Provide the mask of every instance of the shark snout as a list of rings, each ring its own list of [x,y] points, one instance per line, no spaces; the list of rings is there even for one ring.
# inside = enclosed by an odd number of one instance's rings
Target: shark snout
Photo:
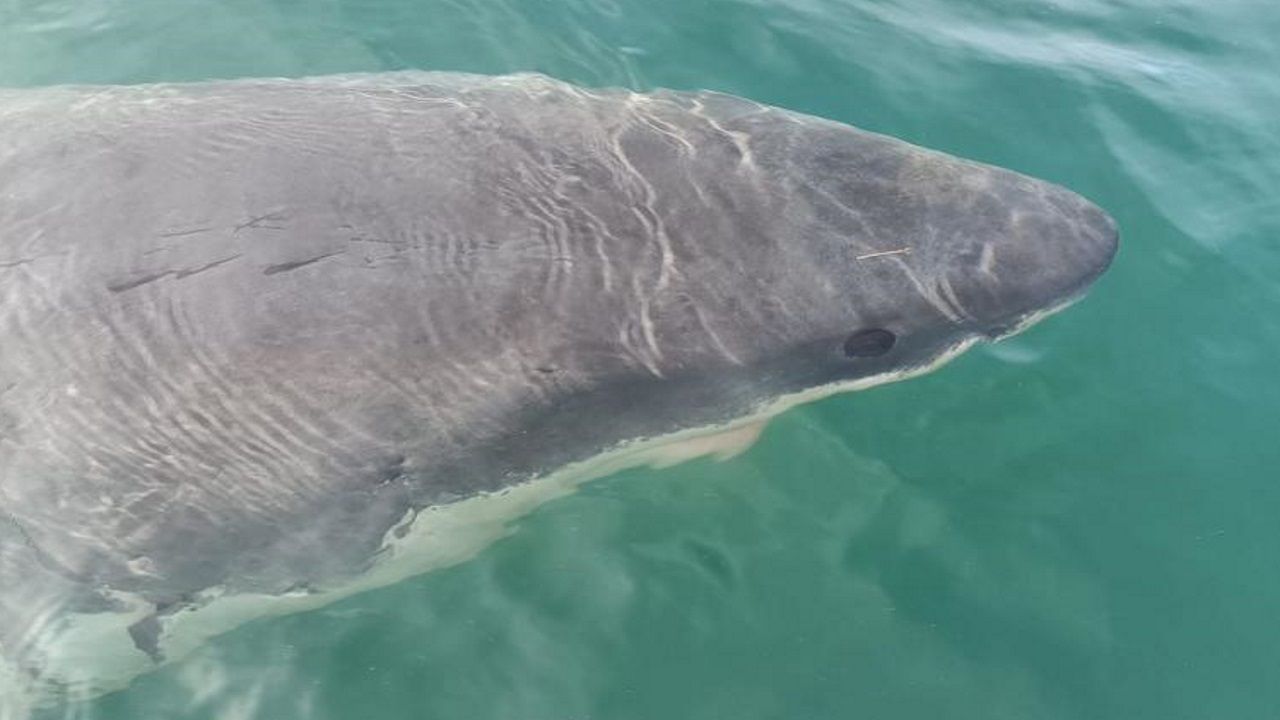
[[[974,246],[966,255],[969,261],[954,269],[950,281],[981,333],[996,338],[1024,325],[1030,317],[1056,310],[1081,297],[1109,266],[1118,249],[1119,235],[1116,221],[1096,204],[1069,190],[1053,184],[1017,176],[1007,191],[1008,215],[984,237],[973,238]]]

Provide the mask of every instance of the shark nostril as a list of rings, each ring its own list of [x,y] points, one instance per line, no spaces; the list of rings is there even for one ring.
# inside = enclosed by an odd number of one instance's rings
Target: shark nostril
[[[855,358],[877,357],[885,354],[896,344],[896,336],[888,330],[877,328],[860,330],[850,335],[843,344],[843,351],[846,357]]]

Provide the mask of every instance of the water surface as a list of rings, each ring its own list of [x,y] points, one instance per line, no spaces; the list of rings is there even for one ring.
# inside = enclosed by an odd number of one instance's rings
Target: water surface
[[[1280,381],[1280,13],[1271,0],[542,0],[5,0],[0,3],[0,84],[121,83],[416,68],[494,73],[535,69],[580,84],[716,89],[816,114],[1060,182],[1103,204],[1123,227],[1123,247],[1115,265],[1085,302],[1010,342],[978,350],[930,377],[825,401],[775,420],[756,447],[735,460],[619,474],[545,507],[474,561],[307,614],[253,623],[116,695],[45,711],[40,718],[541,719],[1018,718],[1263,720],[1280,714],[1280,572]]]

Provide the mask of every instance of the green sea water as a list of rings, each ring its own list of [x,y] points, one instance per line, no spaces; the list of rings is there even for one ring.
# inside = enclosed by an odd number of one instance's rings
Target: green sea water
[[[1280,717],[1280,128],[1280,3],[1260,0],[0,0],[0,85],[118,83],[416,68],[490,73],[536,70],[582,84],[715,89],[827,117],[1063,183],[1108,208],[1123,229],[1117,262],[1084,302],[1011,341],[978,349],[928,377],[827,400],[780,416],[748,453],[726,462],[697,461],[668,470],[622,472],[544,507],[472,561],[305,614],[254,622],[116,694],[39,713],[40,718],[608,720],[927,719],[1265,720]]]

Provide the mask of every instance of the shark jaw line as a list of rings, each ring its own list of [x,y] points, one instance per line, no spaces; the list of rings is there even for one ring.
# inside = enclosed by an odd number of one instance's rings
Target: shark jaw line
[[[1058,314],[1082,299],[1085,294],[1085,290],[1079,293],[1068,297],[1057,303],[1044,308],[1026,313],[1016,319],[1006,328],[998,332],[987,334],[987,341],[993,343],[1002,341],[1020,334],[1049,317]]]

